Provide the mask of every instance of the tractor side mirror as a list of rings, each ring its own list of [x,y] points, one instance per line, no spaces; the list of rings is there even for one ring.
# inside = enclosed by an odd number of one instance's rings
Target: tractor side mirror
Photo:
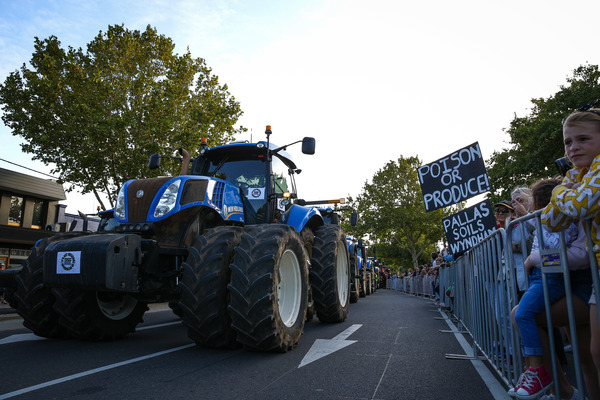
[[[160,160],[161,158],[160,154],[152,154],[150,157],[149,164],[148,166],[151,170],[159,168],[160,164]]]
[[[358,218],[357,213],[351,213],[351,217],[350,220],[351,226],[356,226],[357,224],[357,220]]]
[[[302,141],[302,153],[305,154],[311,155],[315,153],[315,144],[316,142],[314,138],[310,137],[304,137]]]

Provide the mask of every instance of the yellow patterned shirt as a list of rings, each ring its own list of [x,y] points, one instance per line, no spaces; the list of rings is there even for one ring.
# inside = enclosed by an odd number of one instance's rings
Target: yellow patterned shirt
[[[592,219],[591,233],[597,261],[600,265],[600,155],[593,160],[590,168],[579,169],[575,168],[568,171],[562,183],[582,183],[577,189],[569,189],[563,186],[556,187],[553,191],[550,203],[544,209],[541,216],[542,223],[548,230],[556,232],[568,228],[570,224],[579,220]]]

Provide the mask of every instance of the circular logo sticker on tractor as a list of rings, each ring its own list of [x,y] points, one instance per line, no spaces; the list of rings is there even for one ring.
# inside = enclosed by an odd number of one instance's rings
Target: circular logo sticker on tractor
[[[260,197],[262,193],[260,189],[253,189],[252,192],[252,197],[257,198],[259,198]]]
[[[72,270],[75,266],[76,265],[76,261],[75,256],[71,253],[66,253],[62,256],[61,261],[61,266],[64,270],[68,271]]]
[[[138,190],[136,193],[136,197],[139,198],[143,197],[144,193],[144,191],[142,190]]]

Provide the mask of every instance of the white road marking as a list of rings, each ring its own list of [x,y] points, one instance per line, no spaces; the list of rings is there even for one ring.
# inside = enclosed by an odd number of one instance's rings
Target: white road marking
[[[196,346],[195,344],[190,344],[181,346],[159,352],[112,364],[86,371],[50,381],[4,394],[0,394],[0,400],[6,399],[37,390],[76,379],[115,368],[167,354]]]
[[[47,340],[47,338],[41,337],[36,335],[32,333],[26,333],[24,334],[17,334],[9,336],[0,340],[0,345],[21,342],[26,341],[43,340]],[[181,321],[174,321],[174,322],[138,327],[135,329],[138,331],[157,328],[174,325],[181,324]]]
[[[46,338],[38,336],[32,333],[27,333],[25,334],[18,334],[12,335],[2,339],[0,339],[0,345],[14,343],[24,341],[44,340],[48,340]]]
[[[507,397],[506,390],[500,383],[500,381],[492,374],[483,361],[476,359],[470,360],[476,370],[488,388],[495,399],[505,398]],[[445,321],[450,328],[462,348],[467,356],[474,356],[473,351],[473,347],[469,345],[462,332],[459,332],[457,327],[453,323],[448,315],[440,310],[440,314],[443,316]]]
[[[305,356],[298,367],[298,369],[310,363],[348,346],[356,342],[356,340],[345,340],[348,337],[362,326],[362,324],[355,324],[350,327],[333,338],[328,340],[324,339],[317,339]]]
[[[180,320],[172,322],[171,322],[153,325],[140,327],[137,327],[136,330],[137,331],[145,330],[150,329],[161,327],[169,326],[174,325],[180,324],[183,322]]]

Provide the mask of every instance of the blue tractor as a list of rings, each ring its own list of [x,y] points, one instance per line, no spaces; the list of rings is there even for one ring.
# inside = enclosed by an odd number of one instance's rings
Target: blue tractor
[[[359,297],[365,297],[372,293],[372,281],[373,277],[372,270],[372,262],[368,256],[367,249],[363,239],[358,239],[356,246],[356,252],[358,268],[359,272],[358,273],[360,278]]]
[[[241,345],[261,351],[287,351],[297,344],[308,316],[314,311],[322,322],[342,322],[348,315],[350,286],[349,258],[345,234],[339,225],[326,224],[317,208],[298,205],[294,176],[300,171],[286,150],[288,146],[301,142],[303,154],[314,154],[316,140],[308,137],[280,148],[269,141],[271,129],[267,126],[267,140],[254,143],[240,142],[209,148],[204,141],[199,155],[193,159],[181,148],[182,166],[180,175],[127,181],[118,192],[115,209],[105,212],[98,232],[68,232],[38,242],[15,277],[13,305],[24,320],[24,325],[38,335],[46,337],[72,337],[89,340],[114,339],[135,331],[150,303],[167,302],[182,319],[190,337],[199,345],[215,348],[229,348]],[[160,155],[152,155],[149,168],[160,168]]]
[[[357,257],[359,252],[355,241],[350,238],[347,238],[347,244],[350,263],[351,284],[350,291],[350,303],[357,303],[360,296],[360,287],[361,283],[360,272],[360,264]],[[324,220],[325,224],[339,225],[341,219],[340,212],[349,210],[349,208],[339,208],[338,205],[346,203],[344,198],[339,199],[321,200],[307,201],[301,200],[302,205],[329,205],[333,204],[335,206],[321,207],[317,208]],[[356,226],[358,217],[356,212],[352,212],[350,216],[350,222],[351,226]]]

